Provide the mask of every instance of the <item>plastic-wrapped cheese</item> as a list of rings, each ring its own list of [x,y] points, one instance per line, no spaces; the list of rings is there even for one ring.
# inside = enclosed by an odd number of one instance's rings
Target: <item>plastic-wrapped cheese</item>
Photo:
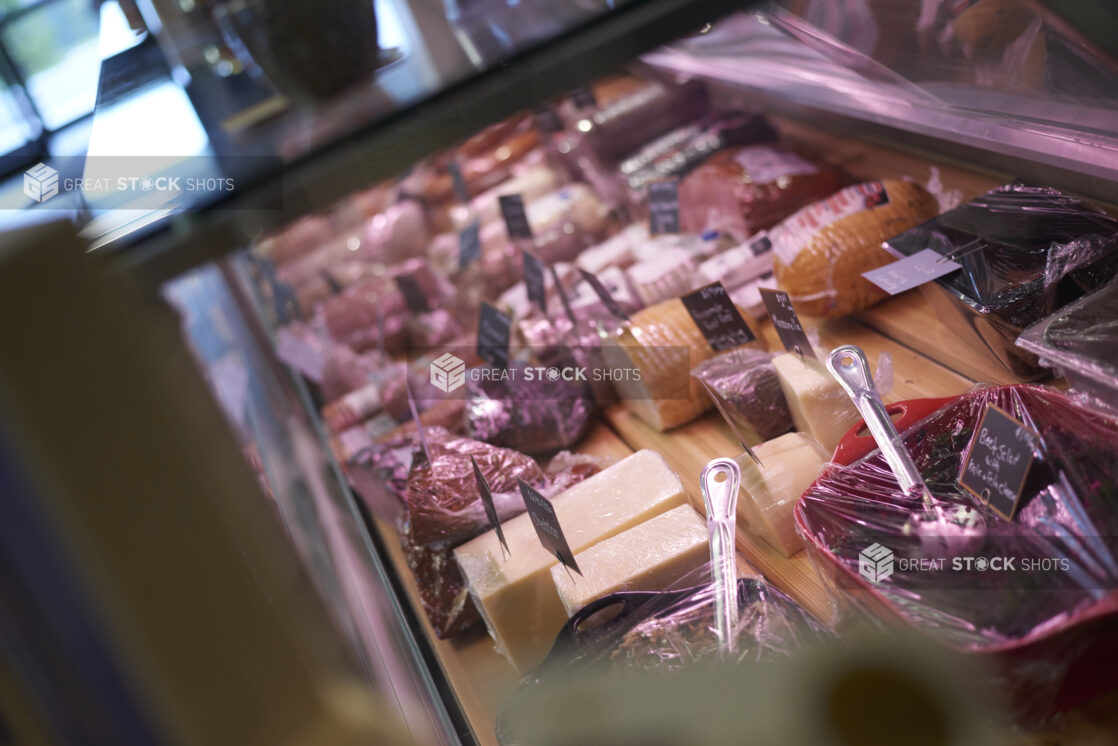
[[[754,450],[760,460],[760,466],[745,453],[737,457],[741,472],[741,490],[737,507],[738,519],[748,530],[758,535],[788,558],[803,548],[803,542],[795,532],[793,512],[798,499],[814,481],[824,463],[828,462],[828,455],[811,436],[800,433],[789,433],[757,446]]]
[[[502,524],[509,549],[507,556],[493,530],[458,547],[454,553],[474,600],[497,647],[522,675],[540,664],[567,618],[549,571],[558,561],[542,547],[529,516],[524,513]],[[571,552],[582,551],[686,502],[686,494],[678,477],[655,451],[641,450],[551,499]]]
[[[635,263],[637,247],[644,242],[649,240],[649,229],[645,222],[631,224],[600,244],[588,248],[581,253],[575,262],[578,267],[592,273],[598,273],[607,268],[615,266],[624,269]]]
[[[556,565],[551,568],[552,579],[568,617],[596,598],[622,590],[662,590],[709,561],[709,547],[705,520],[688,504],[684,504],[574,555],[582,576],[569,573],[565,567]]]
[[[829,454],[833,453],[840,440],[859,418],[857,412],[849,398],[820,362],[812,358],[801,359],[798,355],[787,353],[773,358],[773,364],[776,370],[797,430],[812,435]]]
[[[652,258],[639,262],[628,268],[626,272],[632,286],[645,306],[651,306],[671,298],[677,297],[688,292],[701,284],[690,252],[682,248],[668,247],[661,250]]]
[[[634,315],[616,338],[602,345],[603,355],[613,377],[614,388],[627,407],[645,422],[662,431],[687,423],[709,410],[713,406],[701,382],[691,377],[690,370],[716,354],[702,334],[680,299],[676,298],[645,309]],[[755,340],[748,345],[762,349],[760,342]]]

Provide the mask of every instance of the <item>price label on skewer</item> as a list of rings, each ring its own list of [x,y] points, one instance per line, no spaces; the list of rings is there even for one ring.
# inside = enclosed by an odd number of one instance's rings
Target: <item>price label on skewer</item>
[[[563,565],[577,573],[582,575],[561,527],[553,505],[549,500],[532,487],[522,480],[518,479],[519,488],[528,514],[542,545],[550,555],[555,556]]]

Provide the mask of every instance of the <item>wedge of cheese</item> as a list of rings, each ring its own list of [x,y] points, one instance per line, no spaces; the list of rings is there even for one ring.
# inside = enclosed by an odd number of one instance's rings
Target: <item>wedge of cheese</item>
[[[558,561],[541,546],[528,514],[522,514],[502,524],[510,552],[506,556],[493,530],[458,547],[454,553],[472,596],[498,649],[521,675],[541,664],[567,617],[549,571]],[[578,553],[686,502],[686,495],[678,476],[670,469],[659,454],[643,449],[551,499],[571,552]]]
[[[792,417],[797,430],[812,435],[828,453],[832,454],[842,437],[860,418],[850,399],[821,363],[812,358],[802,359],[797,355],[788,353],[773,358],[773,363],[791,411]]]
[[[564,566],[556,565],[551,568],[552,579],[568,617],[595,599],[622,590],[662,590],[709,561],[709,543],[705,520],[688,504],[683,504],[577,554],[575,559],[583,575],[570,574]]]
[[[788,433],[755,447],[754,451],[762,463],[758,464],[744,453],[736,458],[741,470],[741,486],[737,509],[738,522],[747,530],[762,538],[786,557],[790,557],[805,547],[794,529],[793,511],[800,497],[815,480],[821,468],[828,460],[828,455],[811,436],[801,433]]]

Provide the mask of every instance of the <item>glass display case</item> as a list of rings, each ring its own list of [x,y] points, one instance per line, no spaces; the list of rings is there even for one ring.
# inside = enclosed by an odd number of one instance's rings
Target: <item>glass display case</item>
[[[1117,732],[1115,676],[1090,662],[1113,659],[1118,585],[1108,490],[1078,490],[1097,466],[1099,485],[1111,476],[1113,415],[1062,379],[1060,360],[1020,349],[1017,335],[1112,281],[1118,262],[1118,13],[1102,2],[1071,9],[1033,0],[742,3],[672,0],[248,2],[121,2],[136,31],[130,44],[111,14],[88,155],[56,206],[44,200],[0,269],[11,370],[0,374],[0,409],[16,413],[0,430],[0,483],[25,485],[8,507],[50,540],[7,552],[10,587],[36,590],[34,608],[0,627],[1,651],[35,639],[4,668],[32,704],[25,723],[66,741],[93,723],[130,743],[239,733],[239,743],[291,740],[501,744],[589,738],[569,722],[582,694],[597,698],[585,717],[612,743],[643,736],[620,712],[654,723],[649,697],[682,697],[675,723],[715,744],[704,702],[728,674],[749,702],[720,722],[763,717],[776,743],[874,742],[862,727],[873,714],[836,683],[881,670],[919,689],[952,744],[1054,738],[1072,745]],[[856,345],[874,362],[878,402],[908,441],[981,385],[1028,388],[996,399],[1035,436],[1035,397],[1056,396],[1095,437],[1080,472],[1041,446],[1029,456],[1077,486],[1070,493],[1016,491],[1030,527],[1045,499],[1075,500],[1093,528],[1065,553],[1095,575],[1076,589],[1090,599],[986,646],[939,639],[945,613],[903,582],[945,583],[974,604],[973,577],[912,580],[898,536],[888,593],[852,559],[814,533],[804,506],[827,480],[876,466],[865,423],[824,366],[839,345]],[[702,474],[714,458],[735,456],[744,482],[734,535],[742,619],[738,656],[773,663],[771,693],[752,664],[690,680],[690,692],[613,688],[594,679],[604,661],[634,656],[655,671],[723,654],[726,635],[699,619],[686,642],[672,641],[691,610],[716,603],[702,594],[651,597],[709,580]],[[173,523],[150,522],[151,574],[181,579],[213,646],[188,631],[153,642],[138,630],[171,618],[142,605],[146,586],[111,549],[146,546],[113,523],[141,508],[160,466],[183,481],[159,500],[184,502],[181,520],[212,522],[204,547],[174,538]],[[67,579],[63,595],[85,627],[36,638],[28,631],[52,613],[45,575],[26,568],[49,559]],[[862,277],[927,247],[949,262],[891,295]],[[147,463],[97,524],[82,494],[111,494],[114,482],[93,464],[103,452],[106,464]],[[583,566],[572,588],[596,573],[630,575],[563,609],[565,552]],[[625,541],[657,545],[656,568],[690,565],[666,581],[647,567],[614,569]],[[57,641],[95,640],[89,660],[34,672]],[[833,643],[899,626],[922,638],[898,650]],[[190,695],[210,673],[247,714],[205,714],[217,696]],[[595,502],[608,479],[649,497],[631,512]],[[594,631],[589,613],[618,590],[646,594]],[[527,570],[544,539],[532,495],[568,533]],[[651,522],[687,524],[701,552],[657,540]],[[100,679],[120,689],[79,713],[72,705]],[[290,709],[268,726],[269,676],[293,682],[274,697]],[[859,542],[873,544],[865,506],[848,495]],[[195,671],[173,652],[174,643],[209,652]],[[31,285],[38,277],[75,299],[51,304]],[[222,632],[218,604],[229,602],[247,621]],[[504,388],[512,371],[540,377],[534,390]],[[70,470],[61,454],[81,441],[92,455]],[[794,707],[765,698],[805,691],[822,697]],[[1092,316],[1103,350],[1115,307]],[[956,655],[970,678],[939,668],[938,655]],[[206,602],[222,564],[207,549],[237,570]],[[988,501],[974,504],[990,527],[1001,526]],[[571,692],[556,685],[568,667],[581,677]],[[1032,608],[1017,585],[1006,601]]]

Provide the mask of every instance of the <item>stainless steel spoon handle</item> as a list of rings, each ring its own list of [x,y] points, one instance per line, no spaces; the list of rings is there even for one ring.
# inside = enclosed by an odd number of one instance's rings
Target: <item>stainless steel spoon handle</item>
[[[855,345],[844,345],[832,350],[826,361],[827,368],[850,397],[903,490],[906,494],[922,497],[927,507],[932,500],[926,486],[892,421],[882,401],[870,374],[868,362],[862,350]]]
[[[716,626],[723,652],[732,654],[734,645],[734,631],[738,617],[735,541],[736,509],[741,476],[739,466],[733,459],[721,458],[709,461],[700,476],[700,487],[706,507],[715,598],[715,610]]]

